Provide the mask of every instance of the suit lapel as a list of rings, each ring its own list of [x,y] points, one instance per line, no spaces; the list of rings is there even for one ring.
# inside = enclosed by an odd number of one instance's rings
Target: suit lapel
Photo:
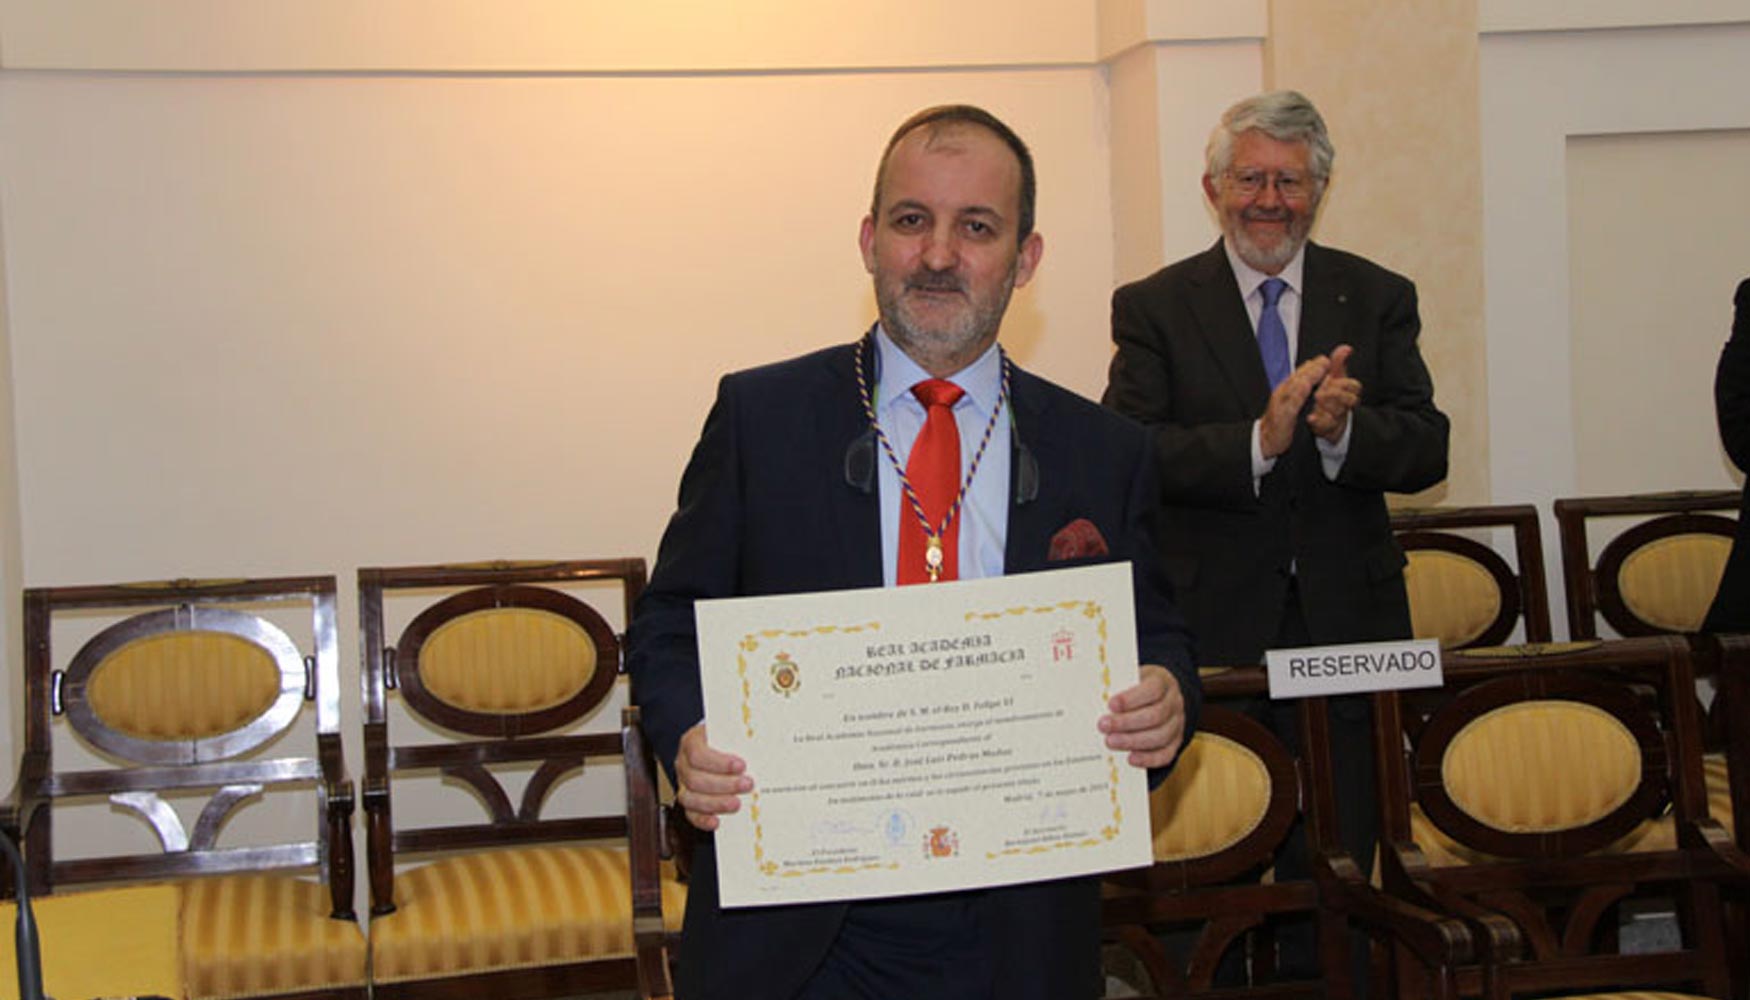
[[[847,349],[829,355],[831,405],[823,408],[820,416],[830,424],[825,431],[833,482],[827,487],[837,541],[841,549],[841,565],[849,567],[851,587],[882,587],[884,580],[880,527],[878,475],[875,463],[887,460],[873,440],[866,440],[870,427],[859,397],[854,365],[857,351],[864,352],[865,371],[869,379],[874,380],[871,342],[866,336]],[[868,445],[865,483],[853,483],[846,464],[850,450]]]
[[[1328,355],[1340,344],[1344,323],[1343,318],[1349,294],[1347,276],[1334,258],[1321,248],[1308,242],[1305,250],[1296,364],[1321,355]]]
[[[1057,460],[1054,451],[1058,438],[1050,433],[1049,402],[1044,393],[1037,391],[1036,378],[1017,368],[1013,372],[1010,406],[1012,411],[1010,476],[1007,536],[1005,541],[1004,572],[1008,574],[1031,571],[1045,566],[1051,534],[1055,527],[1049,520],[1050,504],[1044,502],[1044,493],[1055,485],[1043,470],[1066,468],[1065,464]],[[1029,452],[1041,474],[1034,478],[1032,495],[1018,503],[1018,478],[1022,473],[1022,448]]]
[[[1190,306],[1197,320],[1195,325],[1223,376],[1251,412],[1261,413],[1269,397],[1269,385],[1253,329],[1235,277],[1219,240],[1215,246],[1199,257],[1191,277]]]

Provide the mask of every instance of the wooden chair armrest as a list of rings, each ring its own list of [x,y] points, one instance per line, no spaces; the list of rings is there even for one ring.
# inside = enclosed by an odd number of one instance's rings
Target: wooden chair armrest
[[[324,875],[330,892],[331,918],[349,922],[356,921],[353,889],[355,862],[352,819],[355,809],[354,785],[349,778],[336,783],[326,777],[323,781],[327,843],[327,867]]]
[[[40,756],[28,752],[21,758],[17,782],[5,801],[0,801],[0,834],[10,838],[22,854],[24,850],[24,837],[34,821],[37,811],[47,804],[47,800],[38,793],[47,770],[46,763]],[[10,862],[0,857],[0,899],[14,898],[16,881],[12,876]]]
[[[629,866],[631,875],[632,918],[639,997],[654,1000],[671,1000],[673,989],[670,981],[666,931],[662,909],[661,863],[666,853],[664,811],[659,803],[653,756],[641,730],[639,708],[630,705],[622,712],[622,745],[625,768]]]
[[[1386,892],[1412,905],[1462,920],[1469,929],[1472,937],[1474,958],[1493,966],[1519,959],[1524,953],[1524,941],[1517,924],[1507,917],[1447,890],[1431,877],[1431,868],[1419,848],[1412,842],[1382,842],[1381,861],[1387,872]]]
[[[1321,889],[1341,912],[1403,944],[1433,971],[1443,977],[1453,975],[1457,967],[1473,961],[1473,936],[1462,920],[1388,894],[1369,883],[1353,860],[1347,854],[1336,853],[1325,856],[1316,873]]]
[[[1718,822],[1709,817],[1684,825],[1687,829],[1681,840],[1695,844],[1705,853],[1706,861],[1699,866],[1707,870],[1695,872],[1697,876],[1716,879],[1738,885],[1750,885],[1750,853],[1746,853]]]
[[[394,866],[391,839],[390,795],[389,782],[385,776],[367,774],[362,783],[361,798],[365,814],[367,869],[371,893],[370,912],[373,916],[382,916],[395,912],[393,897]]]

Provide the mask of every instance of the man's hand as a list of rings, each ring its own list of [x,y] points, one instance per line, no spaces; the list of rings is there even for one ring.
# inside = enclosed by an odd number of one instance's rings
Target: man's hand
[[[1291,444],[1299,413],[1307,399],[1326,377],[1332,363],[1329,358],[1322,356],[1304,362],[1272,392],[1265,411],[1259,421],[1259,445],[1264,458],[1273,458],[1287,451]]]
[[[751,791],[754,786],[752,778],[745,774],[745,763],[741,758],[714,750],[708,745],[705,724],[701,722],[684,733],[680,741],[675,764],[678,782],[676,800],[683,808],[690,823],[699,830],[712,831],[719,826],[718,815],[737,812],[740,805],[739,795]]]
[[[1098,725],[1108,749],[1129,751],[1128,763],[1139,768],[1162,767],[1172,762],[1180,750],[1185,728],[1185,705],[1178,681],[1171,672],[1159,665],[1146,664],[1141,667],[1138,684],[1112,697],[1109,702],[1110,713],[1101,718]]]
[[[1341,345],[1332,352],[1329,369],[1314,394],[1314,406],[1305,419],[1315,435],[1331,443],[1337,442],[1346,430],[1350,412],[1360,401],[1362,385],[1359,381],[1347,376],[1346,363],[1353,350],[1350,345]]]

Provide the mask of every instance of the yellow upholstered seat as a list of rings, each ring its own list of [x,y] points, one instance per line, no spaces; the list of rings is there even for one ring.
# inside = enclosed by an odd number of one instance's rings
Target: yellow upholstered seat
[[[459,616],[439,626],[427,640],[422,653],[422,680],[436,698],[464,709],[479,712],[531,712],[558,706],[585,689],[596,671],[598,651],[588,633],[575,622],[547,610],[511,607],[486,609]],[[495,660],[517,662],[518,670],[486,670],[479,667]]]
[[[1417,805],[1411,805],[1411,827],[1414,840],[1430,864],[1441,867],[1483,863],[1501,860],[1460,844],[1440,831]],[[1603,849],[1603,853],[1673,850],[1676,846],[1675,822],[1668,816],[1644,822],[1622,838]],[[1726,760],[1723,755],[1707,755],[1703,760],[1710,816],[1730,834],[1734,829]]]
[[[620,685],[622,639],[590,601],[614,586],[629,620],[646,575],[642,559],[606,560],[366,568],[359,571],[361,627],[364,635],[367,861],[371,891],[370,970],[376,1000],[422,1000],[429,995],[558,998],[635,987],[645,996],[668,996],[668,953],[684,913],[684,890],[661,867],[663,833],[654,764],[634,706],[621,710],[619,731],[605,731],[607,701]],[[455,815],[390,807],[392,800],[440,775]],[[623,778],[622,794],[554,793],[571,775],[594,771]],[[396,640],[383,627],[387,604],[411,616]],[[392,725],[391,694],[408,715]]]
[[[362,1000],[367,994],[366,944],[352,904],[352,789],[341,744],[334,578],[312,577],[43,588],[26,590],[26,744],[8,820],[23,816],[23,848],[43,914],[72,913],[60,927],[45,927],[50,992],[65,999],[158,994],[186,1000],[315,994],[334,1000]],[[236,833],[232,817],[254,802],[277,818]],[[58,855],[57,836],[72,826],[86,842],[82,851]],[[113,967],[124,976],[56,986],[57,976],[106,974]],[[55,957],[72,940],[94,948],[84,959]]]
[[[365,939],[355,921],[330,919],[328,889],[317,883],[285,876],[231,876],[191,881],[184,885],[182,961],[189,999],[251,996],[360,985],[366,980]]]
[[[1170,776],[1149,798],[1155,860],[1178,861],[1207,856],[1230,848],[1257,827],[1268,807],[1271,793],[1269,773],[1258,754],[1235,740],[1211,733],[1198,733],[1187,746]]]
[[[1437,549],[1408,551],[1404,577],[1411,610],[1413,634],[1419,638],[1435,638],[1446,648],[1461,647],[1480,638],[1501,613],[1502,597],[1499,583],[1490,571],[1475,560],[1456,553]]]
[[[69,998],[145,995],[184,996],[182,970],[178,957],[178,916],[182,891],[172,884],[152,884],[83,892],[72,892],[35,899],[32,905],[39,928],[45,992],[51,996]],[[0,922],[6,930],[0,937],[0,999],[17,1000],[13,933],[16,909],[10,904],[0,907]]]
[[[396,876],[397,912],[373,919],[370,936],[373,980],[378,983],[628,956],[634,953],[627,851],[622,847],[573,846],[525,848],[454,856]],[[685,906],[686,889],[665,872],[662,887],[663,920],[668,931],[678,931]]]
[[[1618,573],[1618,589],[1627,608],[1639,618],[1659,628],[1675,632],[1693,632],[1699,630],[1717,590],[1731,546],[1731,539],[1720,535],[1695,533],[1668,536],[1652,541],[1626,556]]]
[[[1446,782],[1455,802],[1472,817],[1496,829],[1519,833],[1573,828],[1602,817],[1625,801],[1638,779],[1640,759],[1632,736],[1607,714],[1579,702],[1522,702],[1478,718],[1455,738],[1443,765]],[[1454,841],[1439,830],[1418,806],[1412,806],[1411,823],[1414,838],[1432,865],[1443,867],[1497,860]],[[1669,816],[1646,822],[1603,850],[1608,853],[1674,849],[1676,828]],[[1704,757],[1710,814],[1730,832],[1732,824],[1725,758],[1721,756]],[[1538,793],[1551,788],[1562,789],[1560,797]]]

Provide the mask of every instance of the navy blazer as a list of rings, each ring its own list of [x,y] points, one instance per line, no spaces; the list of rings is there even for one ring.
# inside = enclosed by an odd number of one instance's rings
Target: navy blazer
[[[878,495],[868,449],[857,444],[870,430],[855,387],[854,351],[871,349],[867,339],[725,377],[682,480],[678,507],[662,539],[657,563],[630,630],[629,670],[646,731],[671,779],[680,736],[703,717],[692,603],[700,599],[876,587],[883,584]],[[1016,369],[1010,382],[1014,446],[1004,567],[1009,574],[1046,568],[1052,535],[1081,517],[1097,526],[1115,561],[1132,560],[1141,661],[1172,669],[1185,696],[1188,724],[1194,726],[1201,700],[1187,633],[1158,571],[1149,529],[1159,490],[1142,428],[1048,382]],[[849,903],[829,903],[723,911],[717,904],[715,856],[706,836],[694,856],[677,988],[683,998],[784,998],[794,996],[830,948]],[[985,890],[989,939],[1004,949],[995,962],[998,995],[1056,1000],[1100,995],[1098,879],[1082,878]],[[1021,448],[1031,455],[1038,475],[1022,475]]]
[[[1730,337],[1724,348],[1716,371],[1715,392],[1717,421],[1723,445],[1732,462],[1741,470],[1750,471],[1750,278],[1738,285],[1735,297],[1735,315]],[[1715,598],[1703,627],[1704,631],[1750,632],[1750,482],[1742,494],[1734,543]]]
[[[1207,664],[1255,664],[1279,629],[1291,570],[1300,578],[1299,597],[1315,644],[1408,637],[1410,624],[1402,571],[1406,560],[1390,529],[1384,492],[1411,492],[1435,485],[1447,475],[1448,420],[1434,405],[1432,381],[1417,348],[1420,325],[1413,283],[1353,254],[1310,244],[1306,247],[1296,364],[1348,344],[1354,348],[1347,371],[1362,383],[1362,401],[1352,412],[1349,451],[1336,481],[1326,479],[1314,437],[1304,423],[1254,493],[1249,436],[1271,393],[1239,285],[1221,242],[1114,292],[1112,330],[1116,346],[1105,403],[1150,427],[1163,483],[1160,540],[1164,564]]]

